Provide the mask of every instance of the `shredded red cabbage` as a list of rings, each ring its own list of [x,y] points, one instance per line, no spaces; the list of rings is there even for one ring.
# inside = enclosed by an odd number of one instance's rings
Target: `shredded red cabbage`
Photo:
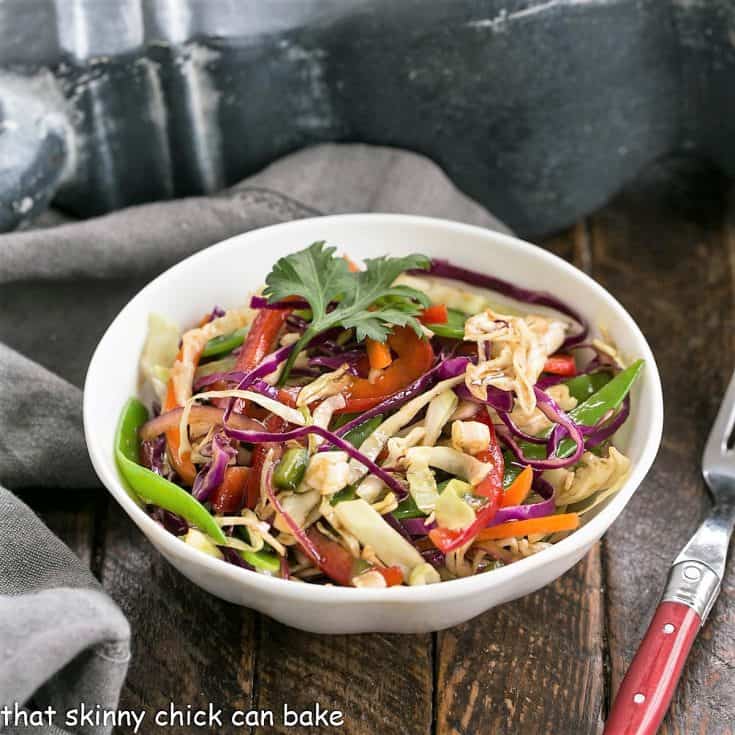
[[[222,553],[225,561],[239,567],[247,569],[251,571],[256,571],[254,567],[248,563],[236,549],[223,546],[218,547]]]
[[[283,361],[287,359],[293,349],[293,345],[288,345],[280,348],[264,358],[257,366],[242,377],[235,390],[246,390],[257,380],[273,373]],[[236,404],[236,399],[230,399],[225,410],[224,417],[224,421],[228,420]],[[238,413],[242,410],[238,408]]]
[[[590,449],[602,443],[615,434],[628,418],[630,410],[630,396],[626,395],[619,410],[610,418],[591,427],[581,427],[582,431],[585,436],[587,449]]]
[[[399,499],[403,499],[407,494],[406,490],[397,479],[363,454],[349,443],[331,431],[320,426],[312,425],[297,428],[287,432],[277,433],[254,431],[243,431],[225,425],[225,431],[231,437],[247,443],[282,443],[292,440],[298,440],[312,433],[320,436],[365,466],[370,473],[378,477],[387,486],[394,491]]]
[[[332,355],[322,355],[309,358],[309,366],[328,368],[330,370],[336,370],[346,364],[348,365],[348,369],[351,374],[357,375],[357,363],[365,357],[365,353],[356,350]]]
[[[182,536],[187,533],[189,526],[185,519],[171,512],[157,506],[154,506],[150,512],[151,518],[159,523],[170,533],[176,536]]]
[[[261,379],[256,380],[250,385],[249,390],[266,396],[274,400],[279,400],[279,393],[278,389]]]
[[[160,435],[140,443],[139,454],[141,464],[150,470],[163,477],[167,477],[164,461],[165,457],[166,441],[165,436]]]
[[[628,418],[630,410],[630,396],[626,395],[618,411],[613,416],[605,417],[599,422],[592,426],[576,424],[585,441],[585,448],[591,449],[605,441],[615,434]],[[566,437],[568,433],[564,426],[557,424],[554,428],[546,441],[547,445],[547,453],[550,457],[555,453],[561,441]],[[540,438],[536,437],[538,443]]]
[[[436,523],[426,524],[424,518],[407,518],[401,520],[401,523],[406,532],[412,537],[428,536],[429,531],[436,528]]]
[[[251,296],[250,307],[254,309],[263,309],[278,310],[307,309],[311,308],[308,302],[304,300],[296,299],[285,301],[279,301],[269,302],[267,298],[260,296]]]
[[[525,520],[535,518],[544,517],[552,514],[556,509],[554,489],[551,485],[540,477],[536,477],[533,484],[534,490],[544,499],[537,503],[514,506],[509,506],[498,509],[498,510],[488,526],[489,527],[508,521],[515,520]]]
[[[390,396],[371,409],[364,412],[336,430],[335,436],[343,436],[356,427],[362,424],[373,417],[396,409],[442,380],[457,376],[463,373],[470,361],[468,357],[457,357],[444,360],[406,387]]]
[[[286,320],[286,324],[294,331],[299,333],[303,333],[308,327],[307,321],[300,317],[292,313],[287,316]]]
[[[453,265],[449,261],[441,259],[432,259],[428,272],[420,269],[409,272],[415,275],[423,275],[427,273],[495,291],[523,303],[536,304],[548,307],[560,312],[574,319],[580,326],[580,331],[576,334],[566,338],[560,349],[567,349],[582,342],[586,339],[589,330],[587,321],[575,310],[556,297],[546,292],[525,289],[502,279],[472,270]]]
[[[592,343],[583,342],[572,346],[574,350],[588,349],[594,352],[595,356],[587,365],[585,371],[587,373],[602,369],[607,369],[617,373],[621,368],[610,355]]]
[[[497,411],[498,416],[512,434],[512,435],[530,443],[539,444],[547,444],[548,440],[548,437],[542,437],[529,434],[518,427],[514,420],[510,417],[509,413],[505,411]]]
[[[402,522],[395,518],[392,513],[387,513],[382,516],[385,521],[390,526],[397,532],[406,540],[413,545],[413,541],[410,534],[402,524]]]
[[[542,470],[552,469],[570,466],[578,462],[585,449],[584,438],[579,427],[555,402],[547,393],[535,386],[534,390],[538,408],[554,423],[562,427],[576,445],[574,452],[568,457],[554,457],[552,453],[547,459],[539,460],[527,457],[511,432],[506,426],[496,426],[496,434],[512,452],[520,462],[535,469]],[[556,429],[549,438],[550,443],[555,441]],[[560,438],[556,434],[556,442]]]
[[[209,499],[210,495],[224,482],[225,471],[229,463],[235,456],[236,452],[222,432],[218,432],[213,435],[211,446],[211,461],[202,467],[196,476],[192,489],[192,495],[198,500],[203,502]]]
[[[292,534],[296,539],[313,562],[320,566],[321,555],[316,547],[307,536],[304,530],[285,509],[278,498],[273,487],[273,471],[274,465],[272,462],[263,469],[262,481],[269,499],[276,510],[281,516]]]
[[[276,350],[272,353],[266,356],[254,369],[243,375],[235,389],[238,390],[246,390],[253,382],[274,372],[282,362],[286,360],[292,352],[294,345],[287,345]],[[307,348],[322,344],[329,336],[330,332],[324,332],[313,339],[307,346]],[[225,412],[225,421],[229,419],[236,403],[236,399],[230,399]]]
[[[445,556],[439,549],[431,548],[419,552],[426,562],[430,564],[437,569],[443,567],[445,563]]]
[[[225,310],[219,306],[215,305],[210,313],[203,322],[205,324],[210,322],[217,318],[219,318],[225,315]]]
[[[298,367],[291,369],[289,375],[295,378],[305,378],[303,377],[316,378],[323,373],[317,368],[308,368],[310,367],[302,368]]]
[[[276,350],[272,353],[268,355],[252,370],[247,373],[240,381],[236,388],[238,390],[246,390],[256,379],[264,377],[276,371],[279,365],[288,358],[293,349],[293,345],[287,345]]]
[[[541,389],[544,390],[569,380],[568,376],[549,374],[544,374],[540,376],[535,385]]]
[[[509,391],[504,391],[492,386],[487,386],[487,399],[483,401],[472,394],[465,384],[461,384],[455,387],[455,392],[460,399],[472,401],[481,404],[483,403],[490,406],[499,412],[508,412],[512,410],[513,404],[513,394]]]

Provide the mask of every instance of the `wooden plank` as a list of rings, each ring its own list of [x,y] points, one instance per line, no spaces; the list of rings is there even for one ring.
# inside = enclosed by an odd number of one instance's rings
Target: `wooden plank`
[[[438,644],[437,711],[437,731],[440,735],[486,733],[509,735],[516,733],[595,733],[599,731],[603,697],[602,646],[602,618],[599,545],[587,557],[554,583],[534,594],[495,609],[465,624],[439,634]]]
[[[295,711],[313,709],[316,702],[323,708],[341,710],[345,723],[338,731],[351,735],[427,735],[431,732],[432,712],[432,635],[392,635],[384,634],[341,636],[321,636],[299,632],[263,617],[258,655],[257,682],[257,703],[259,708],[275,711],[276,726],[255,730],[263,735],[309,733],[326,730],[301,727],[286,727],[280,717],[285,703]]]
[[[437,735],[488,733],[498,734],[563,732],[567,735],[599,732],[604,699],[603,632],[600,549],[597,545],[587,557],[553,584],[534,594],[495,609],[465,624],[439,634],[437,643],[436,728]],[[589,235],[585,222],[544,243],[545,247],[585,268],[590,266]]]
[[[712,170],[681,163],[658,167],[592,219],[593,275],[626,305],[649,339],[662,374],[666,404],[663,445],[653,470],[606,537],[605,572],[607,584],[607,612],[613,688],[615,692],[658,602],[671,561],[697,525],[708,505],[699,467],[702,448],[734,363],[732,279],[722,227],[724,210],[722,177]],[[723,592],[692,652],[662,733],[721,735],[732,733],[735,714],[735,601],[732,563]]]
[[[224,712],[223,727],[201,729],[223,733],[244,731],[228,723],[231,711],[252,709],[253,656],[255,648],[255,614],[243,608],[226,603],[202,590],[180,574],[154,549],[116,504],[111,504],[106,529],[102,576],[105,587],[127,615],[133,629],[133,657],[119,707],[146,711],[141,733],[175,732],[188,733],[200,731],[195,727],[158,727],[153,720],[157,711],[166,710],[172,701],[179,709],[206,710],[210,703]]]

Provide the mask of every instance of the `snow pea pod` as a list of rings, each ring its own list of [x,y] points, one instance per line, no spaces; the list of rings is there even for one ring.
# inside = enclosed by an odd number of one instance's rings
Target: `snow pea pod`
[[[382,414],[371,418],[347,432],[343,438],[355,447],[360,447],[364,441],[368,438],[383,421]]]
[[[228,334],[215,337],[209,340],[205,346],[201,354],[201,358],[207,358],[224,354],[230,353],[236,348],[243,344],[245,337],[249,331],[250,327],[243,327]]]
[[[504,467],[503,488],[506,489],[510,487],[523,470],[524,466],[518,463],[514,456],[509,451],[504,451]],[[524,451],[526,446],[524,443]]]
[[[418,508],[412,496],[408,495],[405,499],[401,501],[396,509],[391,514],[398,520],[414,518],[423,518],[427,515]]]
[[[118,424],[115,441],[115,452],[118,469],[131,488],[144,502],[152,504],[179,515],[190,524],[209,536],[217,543],[222,545],[226,544],[226,537],[214,518],[203,505],[185,490],[139,464],[139,456],[138,428],[148,419],[148,412],[144,405],[136,398],[131,398],[125,405]]]
[[[255,552],[241,550],[237,552],[243,559],[252,566],[273,574],[277,573],[280,569],[280,558],[275,554],[262,550]]]
[[[292,490],[296,489],[303,479],[309,462],[309,453],[305,448],[299,447],[292,447],[285,452],[282,458],[277,465],[273,474],[273,482],[279,489],[286,490]]]
[[[357,496],[355,483],[347,486],[333,495],[329,503],[333,506],[344,501],[354,500]]]
[[[609,411],[617,409],[623,401],[640,373],[644,365],[644,361],[639,359],[611,379],[592,395],[569,412],[569,416],[577,423],[587,426],[592,426],[599,422]]]
[[[614,411],[619,407],[643,368],[644,361],[639,359],[611,379],[592,395],[569,412],[569,417],[578,424],[585,426],[593,426],[603,419],[610,411]],[[522,443],[523,451],[526,456],[533,459],[542,459],[546,457],[546,450],[544,445]],[[567,437],[560,442],[556,453],[557,457],[568,457],[575,451],[575,443]],[[550,427],[542,436],[549,436],[552,430]]]
[[[574,397],[577,401],[582,402],[593,395],[612,379],[612,373],[605,371],[601,371],[593,373],[578,375],[563,383],[568,388],[570,395]]]

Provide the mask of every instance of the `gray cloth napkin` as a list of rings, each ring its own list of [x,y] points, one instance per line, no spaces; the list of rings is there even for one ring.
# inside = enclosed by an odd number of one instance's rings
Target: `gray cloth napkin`
[[[361,145],[322,145],[288,156],[240,184],[217,195],[138,206],[90,220],[0,236],[0,483],[13,490],[99,487],[88,459],[82,432],[80,385],[94,346],[117,311],[146,282],[167,267],[202,248],[237,233],[280,222],[327,213],[371,211],[413,213],[453,219],[506,231],[504,226],[455,188],[431,161],[411,153]],[[130,632],[125,618],[80,561],[43,524],[30,509],[0,485],[0,728],[3,706],[27,702],[32,695],[35,708],[51,705],[62,712],[83,702],[114,709],[125,674],[130,650]]]

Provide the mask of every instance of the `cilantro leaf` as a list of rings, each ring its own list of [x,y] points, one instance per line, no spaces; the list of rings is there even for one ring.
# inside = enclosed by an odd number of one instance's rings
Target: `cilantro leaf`
[[[321,319],[326,313],[329,303],[335,300],[345,288],[349,288],[347,281],[350,276],[348,265],[343,258],[335,257],[336,247],[325,247],[325,242],[314,242],[309,248],[279,259],[266,279],[266,287],[264,294],[272,302],[292,296],[298,296],[309,302],[314,316],[313,321]]]
[[[306,249],[279,259],[266,279],[265,295],[271,303],[294,295],[308,301],[312,311],[312,321],[293,349],[281,375],[281,384],[285,381],[297,355],[317,334],[337,326],[347,329],[354,327],[358,341],[368,337],[383,343],[394,326],[411,326],[419,336],[423,333],[416,317],[429,302],[424,293],[403,285],[393,286],[394,279],[407,270],[428,268],[430,259],[421,255],[412,255],[396,258],[388,256],[365,260],[366,269],[352,274],[344,259],[335,255],[335,248],[326,246],[323,241],[314,243]]]

